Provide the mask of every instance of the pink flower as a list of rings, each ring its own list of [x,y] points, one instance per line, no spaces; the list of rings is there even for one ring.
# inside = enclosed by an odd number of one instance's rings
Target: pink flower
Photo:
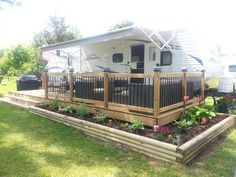
[[[200,102],[201,100],[202,102],[203,97],[201,96],[198,97]]]
[[[185,102],[189,99],[189,96],[184,96],[183,99]]]

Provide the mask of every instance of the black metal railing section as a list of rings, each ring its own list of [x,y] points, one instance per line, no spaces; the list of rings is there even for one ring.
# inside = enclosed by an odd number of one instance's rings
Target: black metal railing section
[[[60,73],[60,75],[59,75],[55,73],[52,73],[48,74],[48,93],[51,95],[65,97],[69,95],[69,75],[64,73]]]
[[[148,74],[132,74],[110,73],[74,73],[47,73],[47,83],[45,91],[45,95],[56,96],[68,97],[71,102],[75,98],[79,99],[75,101],[86,101],[90,100],[103,101],[104,108],[109,108],[109,103],[120,104],[148,108],[158,108],[157,109],[173,105],[177,107],[182,104],[175,104],[183,102],[183,97],[188,95],[190,100],[201,95],[204,88],[200,86],[204,80],[203,73],[188,73],[164,74],[160,73]],[[169,108],[173,110],[173,106]],[[154,101],[154,95],[156,98]]]
[[[190,99],[196,97],[200,96],[201,90],[201,76],[190,76],[192,75],[188,76],[188,74],[186,78],[187,82],[187,93],[190,98]]]
[[[160,107],[163,107],[171,105],[177,103],[181,102],[183,100],[182,85],[182,81],[183,77],[167,77],[165,78],[161,78],[160,81]]]
[[[89,76],[77,75],[79,76],[74,76],[74,97],[77,98],[87,99],[103,101],[104,99],[104,78],[99,76]]]
[[[141,78],[121,77],[110,77],[109,80],[109,102],[128,105],[144,107],[153,108],[153,78]]]

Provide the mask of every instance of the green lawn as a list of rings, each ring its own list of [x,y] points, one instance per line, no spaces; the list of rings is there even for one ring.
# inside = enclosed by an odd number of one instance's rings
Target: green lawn
[[[142,177],[155,176],[163,177],[182,176],[180,177],[189,176],[195,177],[202,176],[213,177],[232,176],[236,160],[236,128],[230,133],[225,141],[224,145],[210,155],[201,158],[196,162],[189,166],[174,164],[154,160],[142,155],[130,151],[124,148],[119,148],[87,137],[74,129],[58,123],[45,119],[4,103],[0,103],[0,177],[17,177],[37,176],[41,177],[46,176],[79,176],[86,177],[97,176],[106,177],[119,176],[123,177],[130,176],[144,176]]]
[[[10,91],[15,91],[16,89],[16,77],[4,77],[4,78],[0,85],[0,97],[1,97],[5,94],[6,94]]]

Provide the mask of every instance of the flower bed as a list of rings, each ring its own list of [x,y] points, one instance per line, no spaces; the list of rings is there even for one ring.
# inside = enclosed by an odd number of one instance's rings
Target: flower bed
[[[142,122],[137,120],[133,120],[132,122],[126,122],[119,120],[109,118],[103,113],[97,112],[96,115],[88,113],[84,104],[80,104],[80,105],[76,107],[66,106],[62,106],[56,98],[49,103],[39,106],[39,107],[55,112],[91,122],[113,128],[131,133],[137,134],[149,138],[154,139],[179,146],[185,143],[200,134],[206,130],[224,119],[229,116],[226,114],[220,114],[216,115],[211,109],[211,107],[203,105],[202,107],[194,107],[184,111],[183,115],[181,120],[166,125],[161,127],[157,126],[151,127],[144,127]]]
[[[202,149],[217,138],[221,134],[231,127],[235,125],[235,116],[230,116],[226,118],[220,116],[223,120],[218,123],[213,125],[208,129],[202,133],[198,135],[189,141],[180,146],[177,146],[169,143],[163,142],[142,136],[120,130],[106,126],[91,122],[61,114],[44,109],[32,106],[30,106],[29,111],[33,113],[67,125],[78,129],[88,135],[94,137],[98,138],[102,140],[107,141],[107,140],[125,145],[131,148],[131,149],[147,155],[153,158],[169,161],[175,162],[186,163],[190,162],[196,155],[202,151]]]

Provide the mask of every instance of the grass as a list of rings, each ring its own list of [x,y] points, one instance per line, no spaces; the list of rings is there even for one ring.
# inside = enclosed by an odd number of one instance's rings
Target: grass
[[[142,155],[117,146],[113,146],[87,137],[74,129],[58,123],[45,119],[4,103],[0,103],[0,176],[13,177],[13,176],[24,177],[31,176],[35,177],[52,176],[80,176],[85,177],[97,176],[106,177],[119,176],[123,177],[130,176],[152,177],[156,176],[167,177],[185,177],[190,176],[194,177],[200,176],[213,177],[232,176],[236,160],[236,128],[230,133],[225,141],[224,145],[215,152],[208,156],[203,157],[198,160],[199,162],[186,167],[186,166],[159,161],[154,160]]]
[[[0,97],[1,97],[5,94],[6,94],[10,91],[15,91],[16,89],[16,77],[4,77],[4,78],[1,83],[0,86]]]

